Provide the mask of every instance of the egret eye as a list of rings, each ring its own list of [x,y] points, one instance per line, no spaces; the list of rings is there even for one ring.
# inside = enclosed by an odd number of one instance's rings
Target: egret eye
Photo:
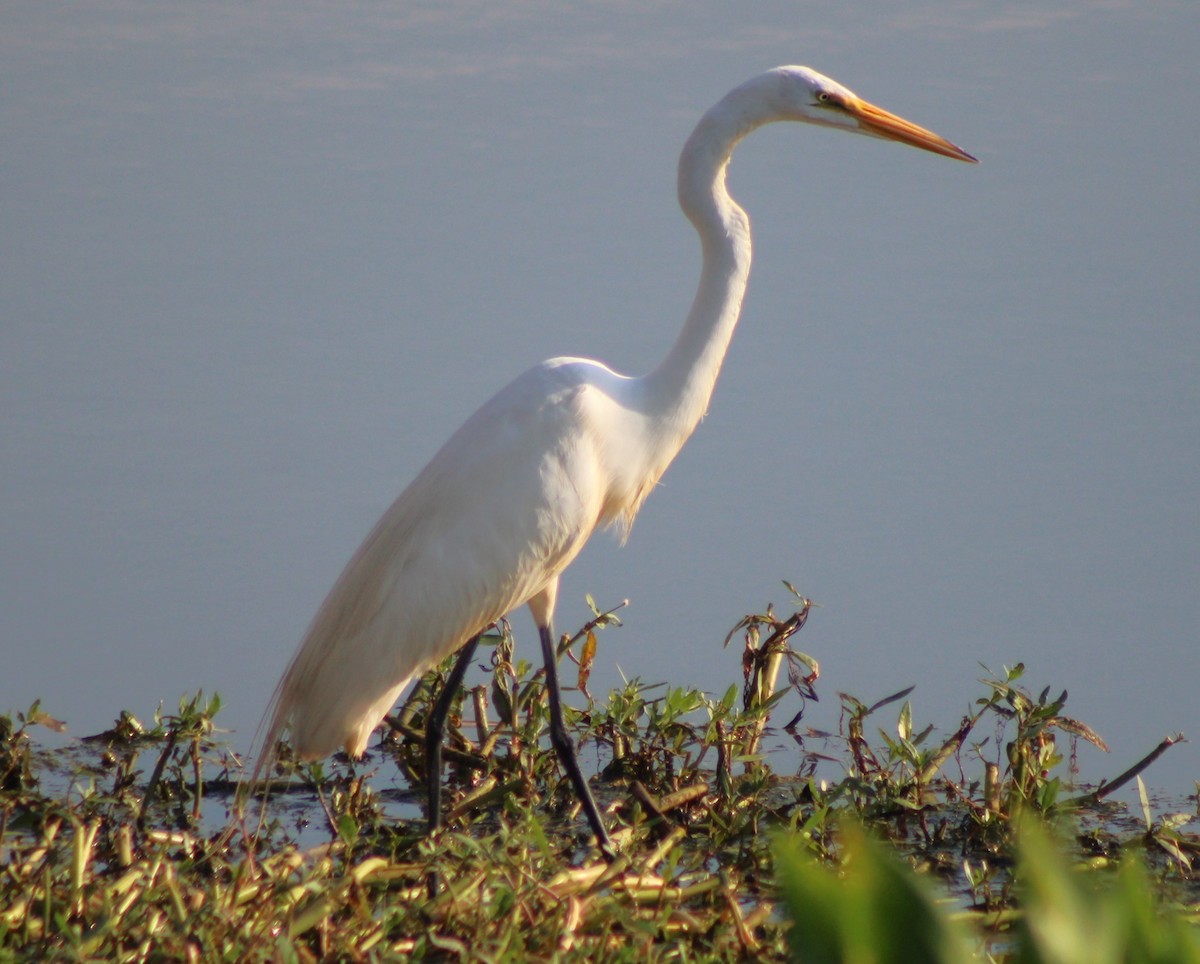
[[[830,92],[824,91],[819,91],[816,95],[816,100],[819,105],[829,107],[838,108],[842,106],[840,99]]]

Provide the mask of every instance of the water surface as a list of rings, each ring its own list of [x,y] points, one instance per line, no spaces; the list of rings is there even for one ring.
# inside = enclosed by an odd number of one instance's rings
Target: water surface
[[[797,642],[822,661],[825,700],[810,712],[813,724],[833,728],[839,689],[870,701],[914,682],[917,717],[953,727],[985,665],[1027,662],[1031,687],[1068,687],[1071,710],[1108,738],[1114,755],[1081,754],[1086,777],[1113,775],[1171,731],[1195,731],[1200,333],[1195,155],[1198,14],[1193,3],[861,4],[652,5],[410,4],[55,2],[10,2],[0,40],[0,121],[6,134],[0,224],[0,638],[5,654],[0,710],[20,710],[37,696],[78,735],[103,728],[123,706],[144,714],[199,687],[223,692],[226,722],[246,746],[278,674],[335,575],[376,518],[460,421],[510,377],[551,354],[590,354],[631,373],[651,368],[670,343],[691,299],[699,252],[674,200],[674,158],[699,113],[737,82],[776,63],[805,62],[975,152],[976,168],[883,143],[783,125],[756,134],[736,155],[730,186],[754,218],[756,259],[744,317],[707,419],[645,507],[626,548],[600,536],[563,579],[561,628],[586,620],[585,592],[606,606],[631,597],[624,630],[603,636],[593,689],[628,675],[721,691],[739,678],[738,654],[720,643],[740,614],[784,598],[783,577],[822,604]],[[1186,789],[1200,769],[1192,745],[1168,753],[1150,782]],[[526,618],[519,618],[526,657],[537,657]]]

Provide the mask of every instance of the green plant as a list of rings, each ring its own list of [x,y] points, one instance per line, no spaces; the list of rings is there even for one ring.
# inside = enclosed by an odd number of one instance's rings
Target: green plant
[[[792,924],[787,939],[794,961],[810,964],[907,964],[918,961],[928,964],[960,964],[970,957],[971,942],[966,928],[951,919],[939,903],[930,882],[919,877],[897,857],[869,837],[858,822],[849,819],[841,825],[838,866],[827,866],[810,854],[795,836],[780,835],[776,849],[776,868],[784,903]]]

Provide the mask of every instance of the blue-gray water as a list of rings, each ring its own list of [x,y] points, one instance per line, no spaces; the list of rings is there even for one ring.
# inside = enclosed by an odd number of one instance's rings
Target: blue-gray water
[[[722,691],[740,676],[737,653],[720,642],[740,614],[784,598],[781,577],[821,603],[797,643],[822,661],[824,699],[809,719],[834,727],[838,689],[872,700],[915,681],[917,718],[954,726],[985,665],[1026,661],[1030,686],[1068,687],[1071,711],[1107,737],[1115,753],[1083,752],[1085,777],[1113,775],[1171,731],[1196,732],[1200,422],[1200,194],[1196,174],[1199,7],[1188,2],[894,4],[483,4],[66,2],[19,0],[6,4],[0,36],[0,648],[0,711],[23,709],[36,696],[79,735],[104,727],[123,706],[143,715],[199,687],[224,694],[223,720],[246,746],[277,676],[335,575],[379,514],[466,414],[519,371],[551,354],[591,354],[631,373],[651,367],[671,341],[691,299],[699,252],[673,198],[676,153],[700,112],[737,82],[776,63],[807,63],[977,154],[977,168],[881,142],[792,126],[762,130],[738,150],[730,185],[754,219],[756,258],[744,317],[707,419],[645,507],[626,548],[600,535],[563,580],[558,619],[565,630],[585,620],[584,593],[606,606],[631,597],[624,630],[604,635],[593,690],[629,675]],[[1185,790],[1200,773],[1200,756],[1191,744],[1174,750],[1149,773],[1149,783]],[[536,658],[523,615],[524,655]]]

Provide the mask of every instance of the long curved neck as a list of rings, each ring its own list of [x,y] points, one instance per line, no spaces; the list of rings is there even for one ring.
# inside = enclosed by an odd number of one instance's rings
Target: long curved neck
[[[761,93],[761,77],[733,91],[704,115],[685,145],[679,161],[678,182],[679,204],[699,235],[702,248],[702,270],[697,293],[682,330],[663,362],[643,379],[647,409],[664,437],[674,437],[680,447],[705,413],[726,351],[739,317],[751,265],[750,219],[726,191],[725,174],[732,151],[741,139],[757,127],[778,117]]]

